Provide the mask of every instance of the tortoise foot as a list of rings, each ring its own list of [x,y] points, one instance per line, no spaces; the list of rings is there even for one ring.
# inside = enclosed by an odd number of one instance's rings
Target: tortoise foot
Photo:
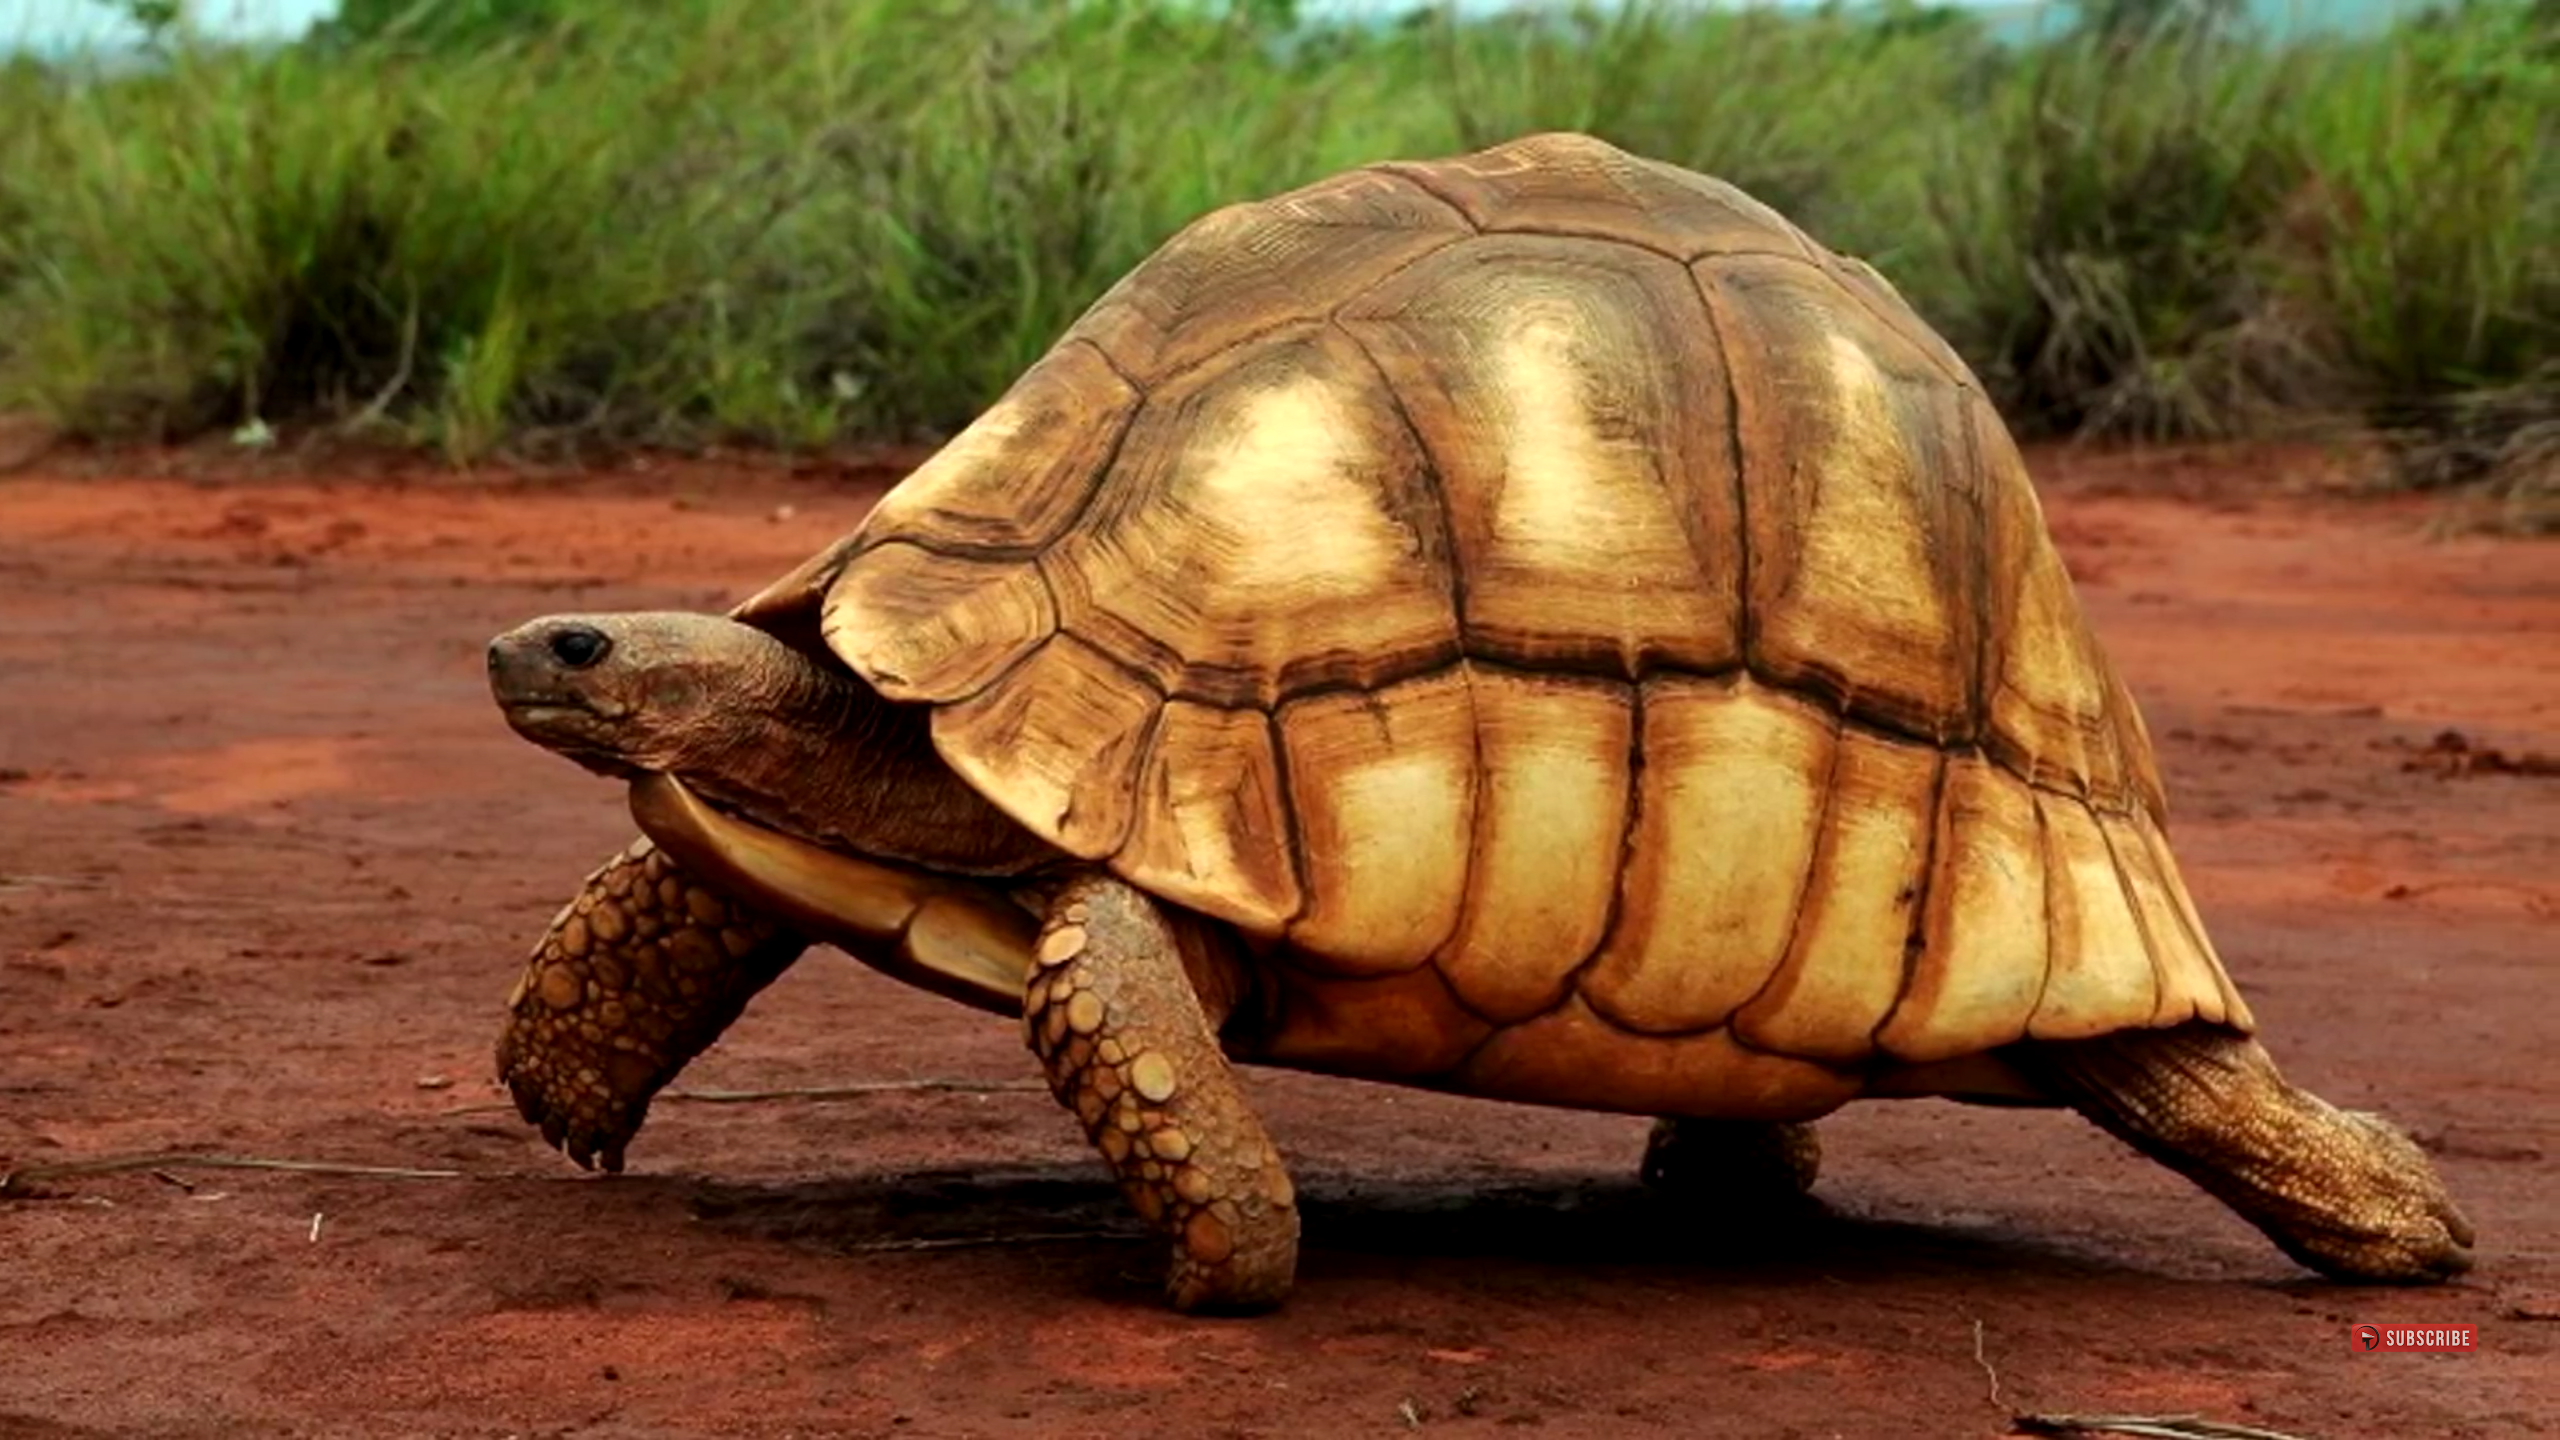
[[[2085,1115],[2221,1199],[2297,1262],[2337,1281],[2418,1285],[2441,1282],[2470,1269],[2475,1232],[2424,1152],[2400,1129],[2375,1114],[2342,1110],[2284,1081],[2261,1046],[2208,1026],[2124,1033],[2088,1041],[2019,1046],[2021,1063]]]
[[[1293,1286],[1299,1231],[1293,1186],[1282,1160],[1242,1095],[1169,930],[1149,899],[1113,878],[1092,876],[1070,883],[1049,910],[1026,993],[1023,1027],[1059,1101],[1075,1113],[1137,1215],[1171,1243],[1165,1298],[1179,1312],[1249,1314],[1279,1305]]]
[[[1810,1191],[1819,1173],[1821,1146],[1811,1123],[1664,1118],[1654,1121],[1639,1174],[1646,1185],[1720,1211],[1747,1213],[1811,1208]]]
[[[2299,1116],[2304,1149],[2320,1152],[2304,1158],[2275,1224],[2251,1216],[2293,1259],[2333,1279],[2348,1283],[2429,1284],[2450,1279],[2472,1269],[2475,1233],[2424,1152],[2403,1130],[2377,1114],[2336,1109],[2306,1093],[2296,1092],[2313,1110]]]
[[[617,1172],[655,1094],[732,1023],[748,1001],[798,958],[809,942],[695,884],[660,850],[643,839],[598,869],[546,930],[509,1000],[510,1014],[496,1046],[496,1069],[523,1118],[581,1167]]]

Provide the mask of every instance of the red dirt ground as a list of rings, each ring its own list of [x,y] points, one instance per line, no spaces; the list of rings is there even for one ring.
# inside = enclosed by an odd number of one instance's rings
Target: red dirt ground
[[[2513,761],[2560,752],[2560,546],[2425,536],[2423,510],[2286,494],[2283,456],[2158,461],[2039,456],[2057,534],[2160,739],[2184,867],[2283,1064],[2334,1102],[2385,1109],[2423,1137],[2481,1231],[2480,1268],[2459,1285],[2411,1292],[2342,1289],[2301,1273],[2223,1209],[2068,1114],[1871,1103],[1827,1122],[1826,1217],[1779,1233],[1715,1233],[1634,1185],[1643,1121],[1498,1106],[1285,1074],[1248,1077],[1308,1197],[1303,1284],[1285,1311],[1260,1321],[1186,1321],[1156,1307],[1153,1268],[1067,1116],[1035,1090],[659,1106],[621,1178],[583,1176],[515,1118],[490,1083],[490,1045],[522,955],[556,906],[630,829],[616,789],[512,738],[484,694],[484,638],[551,608],[725,605],[854,521],[875,487],[847,478],[696,465],[508,482],[350,472],[202,480],[57,459],[0,481],[0,1169],[163,1149],[465,1171],[459,1180],[172,1168],[64,1177],[0,1206],[0,1436],[1380,1435],[2001,1436],[2012,1412],[2188,1412],[2329,1439],[2560,1434],[2560,1059],[2560,780],[2427,747],[2446,728]],[[819,952],[784,979],[682,1083],[759,1089],[943,1076],[1024,1085],[1034,1073],[1014,1031]],[[2474,1355],[2352,1355],[2347,1331],[2356,1321],[2477,1325]]]

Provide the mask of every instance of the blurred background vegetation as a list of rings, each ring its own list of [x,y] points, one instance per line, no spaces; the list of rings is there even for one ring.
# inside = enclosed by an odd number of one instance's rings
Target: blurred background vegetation
[[[2002,38],[1966,11],[1918,6],[1730,9],[1634,2],[1493,15],[1426,9],[1383,23],[1317,22],[1285,0],[652,0],[355,0],[301,42],[245,48],[191,40],[174,4],[127,5],[155,34],[144,61],[112,67],[16,59],[0,83],[0,408],[38,410],[76,436],[170,440],[250,423],[367,429],[463,457],[582,441],[805,446],[947,434],[993,397],[1106,284],[1194,215],[1377,158],[1439,154],[1564,127],[1733,180],[1884,271],[1975,365],[2022,434],[2155,439],[2263,434],[2360,420],[2391,436],[2489,427],[2464,455],[2560,438],[2560,0],[2458,0],[2365,34],[2264,35],[2224,0],[2101,0],[2056,34]],[[2404,470],[2412,483],[2463,483],[2478,467],[2448,451]]]

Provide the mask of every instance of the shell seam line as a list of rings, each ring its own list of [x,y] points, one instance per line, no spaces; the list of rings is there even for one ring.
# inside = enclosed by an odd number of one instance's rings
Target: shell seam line
[[[1104,452],[1092,467],[1083,495],[1047,538],[1035,543],[983,546],[935,543],[931,534],[868,534],[871,516],[877,514],[876,506],[857,527],[862,539],[836,568],[836,575],[827,582],[828,587],[864,555],[889,543],[907,543],[942,558],[965,561],[1002,562],[1038,561],[1062,538],[1077,528],[1092,507],[1120,457],[1128,436],[1152,398],[1146,389],[1133,380],[1099,344],[1085,337],[1070,335],[1059,346],[1079,345],[1094,352],[1108,370],[1131,391],[1131,402],[1122,411]]]
[[[2038,872],[2042,888],[2041,901],[2044,941],[2042,948],[2044,967],[2035,999],[2020,1026],[2019,1041],[2033,1039],[2035,1018],[2041,1013],[2052,980],[2056,962],[2055,950],[2058,933],[2055,914],[2054,844],[2050,825],[2046,818],[2043,799],[2030,784],[2028,797],[2037,832]]]
[[[1143,400],[1146,394],[1146,387],[1097,341],[1087,336],[1072,333],[1062,338],[1062,344],[1079,344],[1091,350],[1107,369],[1136,396]]]
[[[1587,242],[1641,252],[1685,269],[1723,258],[1762,257],[1791,261],[1811,267],[1830,278],[1818,263],[1802,255],[1784,250],[1724,249],[1675,250],[1645,238],[1591,226],[1566,223],[1540,225],[1492,223],[1481,227],[1477,233],[1484,238],[1510,238]]]
[[[1541,1018],[1557,1011],[1580,994],[1589,975],[1609,952],[1626,909],[1626,893],[1631,877],[1644,804],[1645,737],[1645,696],[1642,684],[1629,685],[1629,732],[1627,746],[1625,804],[1613,883],[1603,925],[1593,947],[1565,974],[1557,998],[1530,1018]],[[1586,999],[1583,1004],[1597,1016],[1598,1010]]]
[[[1391,374],[1357,333],[1336,315],[1328,316],[1328,324],[1348,341],[1386,395],[1391,412],[1409,440],[1420,462],[1415,481],[1428,505],[1444,563],[1457,657],[1447,668],[1456,670],[1466,697],[1471,760],[1468,778],[1468,820],[1465,871],[1459,882],[1460,907],[1448,930],[1428,950],[1424,963],[1438,970],[1440,958],[1448,953],[1464,925],[1468,907],[1475,895],[1486,784],[1482,719],[1474,673],[1467,660],[1469,602],[1464,560],[1456,537],[1457,519],[1448,497],[1441,466]],[[1475,1014],[1442,970],[1442,983],[1462,1010]]]
[[[1120,873],[1118,862],[1138,829],[1138,808],[1144,798],[1139,792],[1139,782],[1164,733],[1168,706],[1159,700],[1150,709],[1137,745],[1133,749],[1126,783],[1110,787],[1129,800],[1116,837],[1099,858],[1116,873]],[[1073,814],[1072,792],[1068,814]],[[1090,642],[1081,642],[1100,653]],[[1065,830],[1063,815],[1060,829]],[[1123,873],[1120,877],[1125,881],[1129,878]]]
[[[1050,632],[982,684],[946,700],[927,702],[940,710],[976,701],[1013,675],[1061,635],[1079,643],[1166,704],[1181,702],[1227,713],[1257,712],[1277,725],[1280,712],[1299,702],[1350,694],[1375,696],[1387,689],[1474,666],[1537,679],[1566,677],[1623,685],[1639,694],[1646,683],[1666,678],[1715,682],[1745,679],[1792,699],[1806,699],[1798,690],[1764,680],[1744,665],[1708,670],[1656,662],[1644,667],[1636,678],[1577,670],[1556,670],[1460,651],[1423,669],[1393,675],[1375,683],[1331,682],[1289,694],[1276,704],[1232,703],[1186,690],[1165,690],[1148,674],[1136,670],[1062,619]],[[1837,729],[1894,744],[1923,747],[1950,759],[1979,758],[2033,793],[2078,803],[2098,817],[2115,813],[2098,806],[2095,796],[2060,787],[2020,770],[1984,744],[1944,744],[1930,737],[1846,714],[1829,705],[1816,706]],[[1275,758],[1282,754],[1275,729]]]
[[[1759,986],[1747,997],[1727,1011],[1721,1022],[1732,1025],[1736,1042],[1748,1045],[1741,1033],[1740,1016],[1759,1002],[1795,966],[1803,937],[1807,905],[1836,843],[1830,822],[1837,797],[1848,732],[1844,717],[1833,715],[1832,747],[1826,768],[1821,801],[1813,820],[1814,838],[1794,900],[1786,946]]]
[[[2104,821],[2093,815],[2093,824],[2108,855],[2117,889],[2127,906],[2143,948],[2146,965],[2152,976],[2154,987],[2151,1015],[2156,1018],[2169,996],[2170,981],[2162,966],[2161,947],[2152,937],[2150,927],[2124,859]],[[2188,998],[2189,1019],[2193,1013],[2192,997]]]
[[[1636,687],[1667,678],[1712,682],[1745,681],[1811,705],[1845,730],[1892,744],[1925,748],[1955,758],[1979,757],[2019,783],[2038,792],[2078,803],[2099,815],[2121,815],[2105,807],[2099,794],[2050,782],[2011,763],[1987,741],[1956,742],[1847,712],[1793,686],[1771,680],[1744,663],[1708,668],[1652,658],[1631,674],[1594,668],[1522,661],[1465,649],[1461,646],[1411,670],[1391,671],[1372,681],[1326,681],[1289,692],[1272,703],[1227,700],[1214,693],[1178,686],[1169,689],[1104,652],[1115,666],[1165,699],[1228,712],[1257,711],[1273,715],[1301,702],[1347,695],[1369,696],[1468,666],[1536,679],[1569,678]],[[1103,647],[1062,620],[1058,629],[1092,648]]]
[[[1749,459],[1743,436],[1741,397],[1725,322],[1703,277],[1692,266],[1683,266],[1706,320],[1709,337],[1714,343],[1727,406],[1726,429],[1735,511],[1735,633],[1742,664],[1747,668],[1757,645],[1757,619],[1752,602],[1752,527],[1746,467]]]
[[[2001,573],[1994,547],[1996,527],[1986,496],[1976,489],[1964,493],[1978,529],[1975,551],[1985,570],[1971,590],[1970,607],[1974,612],[1974,651],[1971,680],[1972,710],[1979,728],[1989,732],[1990,672],[1996,652],[2005,662],[2005,651],[1995,647],[1996,617],[1989,586],[1993,576]],[[1964,404],[1959,411],[1968,472],[1980,485],[1988,462],[1975,404]]]
[[[1314,877],[1309,864],[1301,830],[1288,750],[1276,710],[1261,710],[1273,760],[1275,788],[1279,802],[1281,839],[1295,879],[1296,902],[1289,914],[1280,919],[1274,936],[1281,945],[1290,945],[1289,934],[1305,916],[1312,902]]]
[[[976,702],[1012,677],[1035,657],[1043,652],[1060,636],[1068,633],[1063,623],[1053,624],[1048,634],[1024,650],[987,679],[963,693],[956,694],[946,699],[926,702],[938,713]],[[937,752],[940,748],[938,732],[934,734]]]
[[[1444,1068],[1428,1073],[1430,1079],[1454,1086],[1494,1042],[1512,1030],[1560,1012],[1576,997],[1569,989],[1555,1004],[1534,1015],[1508,1025],[1494,1025],[1482,1036],[1467,1046],[1459,1056]]]
[[[1383,984],[1427,972],[1434,978],[1452,1006],[1470,1018],[1498,1032],[1520,1022],[1504,1021],[1477,1008],[1460,992],[1446,972],[1430,957],[1396,969],[1356,974],[1347,974],[1306,964],[1298,958],[1311,953],[1284,940],[1281,963],[1291,970],[1315,980],[1334,985]]]
[[[2168,896],[2177,927],[2189,940],[2199,958],[2218,973],[2224,968],[2201,929],[2200,915],[2191,919],[2192,895],[2187,895],[2181,904],[2181,894],[2185,889],[2182,878],[2175,873],[2167,861],[2167,837],[2164,829],[2155,823],[2137,834],[2165,889],[2175,887]],[[2219,993],[2223,988],[2223,982],[2217,978],[2216,988]],[[2153,834],[2159,835],[2159,843],[2153,844]]]
[[[1463,205],[1437,185],[1424,179],[1410,167],[1412,162],[1386,161],[1361,168],[1404,182],[1455,213],[1459,220],[1472,232],[1479,235],[1486,233],[1485,229]]]
[[[1926,947],[1928,907],[1936,895],[1940,840],[1952,823],[1945,814],[1951,758],[1942,752],[1934,758],[1928,829],[1901,958],[1901,975],[1893,1000],[1869,1033],[1870,1051],[1890,1055],[1879,1039],[1908,1000],[1920,956]]]
[[[1939,357],[1902,330],[1902,326],[1815,256],[1774,251],[1703,251],[1681,262],[1693,269],[1730,259],[1751,258],[1777,259],[1808,268],[1827,279],[1904,344],[1919,352],[1921,360],[1943,381],[1965,394],[1981,395],[1981,390],[1963,376],[1950,370]],[[1936,331],[1914,312],[1912,317],[1934,336]]]
[[[1340,327],[1356,341],[1359,337],[1345,326],[1341,312],[1365,299],[1390,282],[1426,261],[1480,237],[1478,233],[1470,230],[1422,250],[1400,261],[1337,300],[1317,317],[1317,323]],[[1371,364],[1376,365],[1375,356],[1369,356]]]
[[[1303,330],[1311,332],[1322,328],[1326,321],[1321,314],[1288,318],[1241,332],[1204,354],[1153,375],[1150,382],[1140,390],[1142,401],[1140,410],[1153,403],[1160,392],[1168,390],[1214,364],[1258,343]]]
[[[1360,336],[1337,316],[1329,316],[1326,322],[1349,342],[1384,392],[1393,415],[1410,440],[1421,462],[1416,481],[1431,503],[1438,537],[1446,559],[1448,588],[1455,613],[1453,627],[1461,664],[1467,653],[1468,580],[1456,533],[1457,519],[1449,500],[1439,457],[1435,455],[1392,376]]]

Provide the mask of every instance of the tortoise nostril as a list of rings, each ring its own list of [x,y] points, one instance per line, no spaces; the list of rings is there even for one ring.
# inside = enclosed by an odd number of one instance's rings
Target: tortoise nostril
[[[586,626],[573,626],[555,632],[549,640],[549,649],[556,660],[573,669],[584,669],[600,661],[611,648],[611,641],[602,632]]]

